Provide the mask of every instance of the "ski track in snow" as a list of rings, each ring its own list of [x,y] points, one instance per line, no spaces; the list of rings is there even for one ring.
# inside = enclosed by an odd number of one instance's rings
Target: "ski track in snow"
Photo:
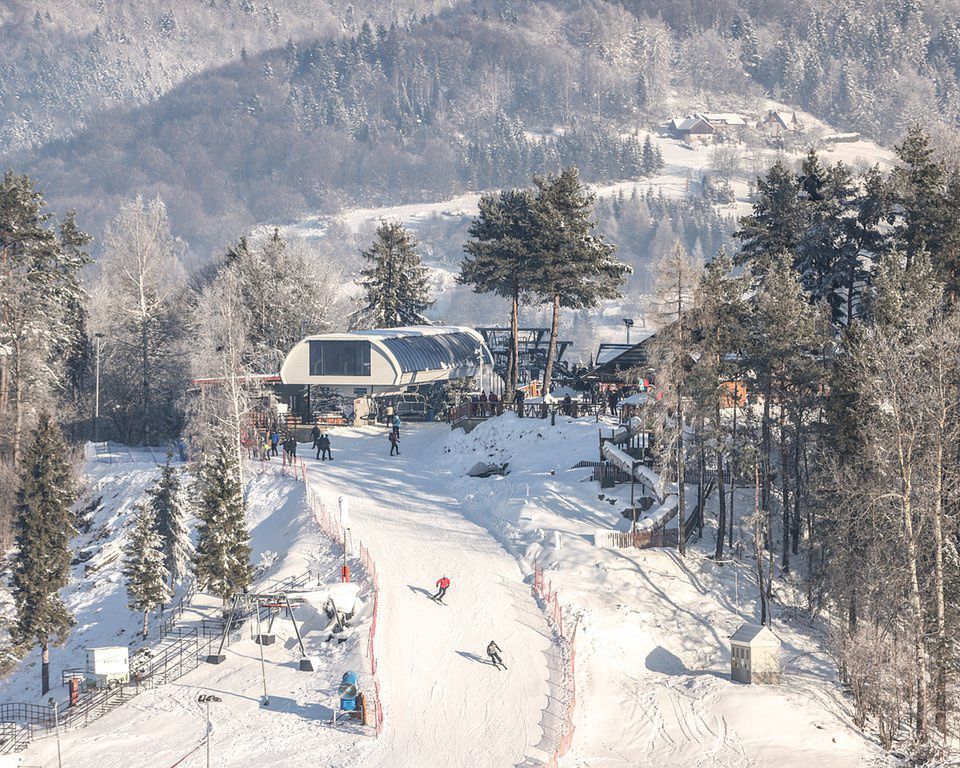
[[[350,496],[351,536],[368,547],[377,565],[380,589],[380,613],[376,648],[385,712],[385,731],[363,764],[407,768],[438,764],[482,768],[502,768],[521,762],[541,737],[538,723],[547,692],[546,651],[551,643],[547,625],[532,597],[516,560],[483,530],[462,516],[457,499],[443,494],[443,484],[430,481],[437,476],[412,458],[423,453],[421,444],[437,437],[434,430],[405,429],[400,457],[388,457],[388,442],[379,430],[371,440],[365,430],[345,430],[335,437],[334,462],[310,462],[309,478],[329,509],[336,509],[339,494]],[[485,662],[485,647],[492,638],[503,648],[508,670],[501,673]],[[447,574],[452,583],[443,605],[432,604],[422,590],[432,590],[438,577]]]

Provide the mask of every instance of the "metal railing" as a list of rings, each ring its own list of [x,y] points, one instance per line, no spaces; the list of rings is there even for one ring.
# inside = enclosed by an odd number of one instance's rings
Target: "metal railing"
[[[604,413],[604,406],[574,401],[568,405],[563,403],[493,402],[475,402],[469,401],[447,408],[446,421],[454,425],[465,420],[483,420],[496,417],[508,413],[514,413],[523,418],[545,419],[558,416],[566,416],[574,418],[589,416],[598,417]]]

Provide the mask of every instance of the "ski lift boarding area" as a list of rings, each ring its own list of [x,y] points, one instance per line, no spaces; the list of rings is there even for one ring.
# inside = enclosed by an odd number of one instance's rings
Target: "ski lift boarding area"
[[[456,326],[412,326],[388,329],[376,329],[310,336],[297,343],[287,355],[281,367],[280,376],[283,384],[322,386],[339,391],[344,395],[356,397],[401,392],[410,386],[473,377],[481,374],[484,367],[492,366],[493,358],[481,335],[472,328]]]

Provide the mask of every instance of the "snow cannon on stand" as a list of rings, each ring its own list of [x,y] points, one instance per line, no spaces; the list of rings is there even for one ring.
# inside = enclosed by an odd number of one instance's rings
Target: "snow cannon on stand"
[[[338,691],[339,695],[338,704],[334,711],[332,723],[336,724],[340,719],[357,719],[363,726],[367,724],[365,701],[364,695],[359,689],[359,677],[356,672],[348,671],[343,674]]]

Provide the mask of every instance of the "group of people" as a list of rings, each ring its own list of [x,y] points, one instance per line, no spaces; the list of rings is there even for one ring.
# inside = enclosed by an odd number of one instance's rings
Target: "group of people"
[[[496,416],[502,414],[502,404],[496,393],[492,392],[488,395],[483,389],[479,395],[475,394],[471,395],[471,401],[476,415],[483,416]]]
[[[402,423],[401,417],[395,412],[390,416],[388,417],[391,428],[389,435],[389,441],[391,445],[390,452],[390,456],[399,455],[400,431]]]
[[[506,670],[507,668],[502,659],[502,650],[492,639],[485,650],[494,668]],[[436,602],[441,602],[451,584],[450,580],[446,575],[442,575],[435,585],[438,589],[437,593],[430,597]]]
[[[280,448],[283,450],[283,464],[293,463],[296,457],[297,443],[291,431],[282,435],[278,427],[275,425],[269,429],[245,431],[242,436],[241,441],[250,458],[268,462],[272,457],[278,457]]]
[[[310,435],[312,440],[312,444],[316,451],[316,459],[324,461],[329,460],[333,460],[331,448],[331,443],[329,435],[321,431],[317,425],[314,425]]]

